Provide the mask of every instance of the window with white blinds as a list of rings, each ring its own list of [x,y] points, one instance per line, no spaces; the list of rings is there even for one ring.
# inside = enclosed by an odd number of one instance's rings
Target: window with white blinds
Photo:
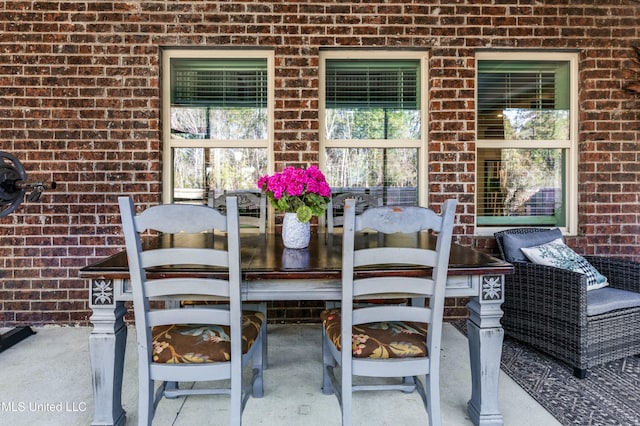
[[[321,164],[334,193],[338,194],[342,191],[362,191],[379,198],[383,204],[417,205],[426,198],[421,192],[426,187],[421,180],[426,171],[424,151],[426,146],[423,134],[423,125],[426,115],[421,107],[425,96],[420,86],[425,79],[426,56],[424,52],[379,52],[327,50],[321,54],[321,103],[322,135]]]
[[[477,199],[476,220],[478,227],[488,227],[492,233],[498,227],[523,226],[542,226],[559,227],[569,230],[575,230],[577,186],[573,176],[577,171],[576,134],[577,110],[577,56],[571,53],[497,52],[479,52],[477,59]]]
[[[273,70],[273,52],[264,50],[178,49],[163,49],[163,164],[164,202],[177,202],[206,204],[209,198],[227,191],[254,190],[259,177],[268,173],[271,141],[273,82],[269,77]]]

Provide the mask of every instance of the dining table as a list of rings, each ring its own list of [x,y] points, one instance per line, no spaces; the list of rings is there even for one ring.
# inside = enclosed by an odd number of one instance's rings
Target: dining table
[[[504,299],[504,276],[512,272],[512,265],[497,258],[454,242],[451,249],[445,297],[468,298],[468,318],[466,324],[470,361],[471,394],[466,411],[475,425],[503,425],[503,420],[498,405],[498,391],[502,345],[504,334],[500,321],[502,314],[501,305]],[[259,302],[270,301],[339,301],[341,297],[342,235],[338,233],[313,232],[307,249],[288,249],[283,246],[281,235],[276,233],[241,233],[242,296],[245,301]],[[89,340],[94,400],[93,425],[124,425],[127,418],[121,400],[127,328],[125,318],[132,296],[126,252],[122,250],[108,257],[100,259],[80,270],[78,276],[89,281],[89,305],[92,311],[90,319],[93,327]],[[145,242],[144,249],[182,246],[218,248],[224,246],[226,240],[222,234],[205,233],[168,236],[150,236]],[[356,239],[356,247],[375,247],[382,244],[434,248],[436,239],[433,235],[424,232],[401,237],[371,233],[359,233]],[[147,271],[152,276],[225,276],[225,270],[200,268],[190,265],[176,265],[171,267]],[[421,276],[431,273],[429,269],[402,265],[385,265],[384,268],[356,270],[359,275],[376,275],[395,274]]]

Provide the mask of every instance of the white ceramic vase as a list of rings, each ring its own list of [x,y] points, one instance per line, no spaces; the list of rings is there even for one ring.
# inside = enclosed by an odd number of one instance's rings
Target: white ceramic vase
[[[298,220],[296,213],[285,213],[282,229],[282,233],[283,243],[286,248],[295,249],[300,249],[308,247],[310,236],[310,223],[308,222],[303,223]]]

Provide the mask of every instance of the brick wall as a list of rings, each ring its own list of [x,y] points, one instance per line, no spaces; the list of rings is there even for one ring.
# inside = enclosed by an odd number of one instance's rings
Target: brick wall
[[[579,235],[568,242],[586,253],[621,255],[640,260],[639,146],[640,98],[621,89],[634,76],[631,45],[640,43],[640,5],[629,0],[544,1],[514,0],[477,1],[295,1],[98,1],[0,0],[0,150],[11,152],[23,161],[32,180],[57,180],[59,189],[45,193],[39,203],[24,203],[17,212],[0,220],[0,323],[5,326],[24,323],[88,323],[87,283],[77,278],[78,268],[123,248],[115,202],[118,195],[132,193],[139,204],[160,202],[161,170],[159,63],[160,46],[263,47],[273,48],[276,57],[275,162],[318,162],[318,53],[320,47],[417,48],[430,50],[429,100],[430,202],[437,203],[453,194],[460,198],[456,231],[459,242],[492,251],[493,240],[473,237],[475,176],[474,56],[477,49],[568,49],[580,51]],[[315,319],[315,313],[305,304],[287,309],[275,304],[276,320]],[[465,316],[464,301],[451,300],[447,309],[449,317]]]

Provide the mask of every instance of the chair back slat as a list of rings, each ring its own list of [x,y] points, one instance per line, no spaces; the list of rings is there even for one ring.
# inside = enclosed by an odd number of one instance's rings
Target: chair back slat
[[[431,309],[427,308],[419,307],[396,305],[388,305],[378,306],[374,305],[365,309],[362,308],[353,310],[353,325],[372,323],[400,321],[423,322],[431,313]]]
[[[232,320],[229,309],[202,309],[180,308],[178,309],[165,309],[150,311],[147,316],[149,326],[154,327],[160,325],[183,324],[205,324],[230,325]]]
[[[413,233],[425,230],[433,230],[438,231],[442,228],[444,218],[440,216],[430,209],[420,207],[406,206],[385,206],[380,208],[370,208],[357,217],[355,221],[354,228],[356,232],[369,229],[387,234],[400,233]]]
[[[164,233],[175,234],[182,232],[187,233],[196,233],[208,231],[215,229],[225,232],[227,231],[227,220],[226,216],[215,210],[202,205],[178,204],[165,204],[151,207],[134,217],[135,226],[136,232],[143,232],[147,230],[152,230]]]
[[[183,297],[190,294],[198,297],[227,298],[230,296],[229,288],[230,288],[228,281],[220,279],[186,278],[166,278],[157,280],[147,280],[145,284],[145,292],[148,298],[157,298],[173,296],[179,297]]]
[[[208,249],[204,250],[195,248],[168,248],[164,249],[143,251],[141,254],[142,267],[149,268],[171,265],[196,265],[218,267],[224,268],[228,267],[229,257],[229,253],[224,250]]]
[[[358,249],[354,254],[354,267],[370,265],[397,264],[401,264],[423,266],[433,266],[436,262],[437,252],[428,250],[408,248],[392,247],[382,247],[378,248]]]
[[[382,277],[362,278],[353,281],[353,298],[378,297],[396,297],[400,294],[410,295],[413,297],[427,297],[434,293],[434,282],[431,278],[411,277],[403,277],[401,280],[394,276],[392,277]]]

